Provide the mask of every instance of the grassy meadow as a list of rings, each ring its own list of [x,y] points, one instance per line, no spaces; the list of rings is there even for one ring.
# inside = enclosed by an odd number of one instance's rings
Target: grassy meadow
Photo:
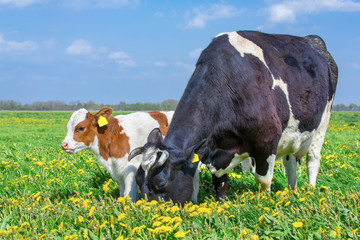
[[[208,170],[201,170],[201,184],[198,204],[188,203],[183,208],[168,202],[146,202],[142,199],[132,204],[129,198],[119,198],[117,185],[97,162],[95,156],[87,150],[70,156],[61,150],[60,145],[66,133],[66,124],[72,112],[0,112],[0,239],[185,239],[360,239],[360,112],[333,112],[322,153],[321,166],[316,187],[307,186],[305,156],[298,170],[298,189],[294,191],[288,190],[285,171],[280,159],[276,164],[271,193],[261,193],[256,185],[252,173],[243,173],[239,167],[231,173],[226,201],[220,203],[214,200],[214,193],[211,183],[211,176]]]

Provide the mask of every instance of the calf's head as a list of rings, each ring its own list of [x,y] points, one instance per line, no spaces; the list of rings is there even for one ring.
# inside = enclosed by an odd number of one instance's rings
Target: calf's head
[[[142,198],[146,198],[149,200],[154,200],[163,199],[166,201],[171,201],[178,203],[183,204],[191,199],[194,189],[193,182],[199,161],[192,161],[194,155],[200,148],[204,142],[183,152],[167,147],[162,142],[163,138],[160,130],[156,128],[149,134],[147,142],[144,146],[134,149],[129,156],[129,161],[137,155],[142,155],[142,162],[136,174],[136,181],[140,188]]]
[[[97,133],[106,131],[107,125],[108,120],[112,113],[112,108],[103,107],[97,114],[92,114],[85,109],[80,109],[74,112],[70,118],[69,122],[67,124],[67,134],[65,138],[61,144],[62,149],[68,153],[75,153],[90,147],[93,143],[97,141]]]

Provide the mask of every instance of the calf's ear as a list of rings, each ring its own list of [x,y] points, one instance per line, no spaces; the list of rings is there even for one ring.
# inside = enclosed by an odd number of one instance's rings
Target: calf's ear
[[[99,117],[100,116],[104,116],[102,117],[108,118],[112,115],[113,109],[109,107],[103,107],[103,108],[99,110],[100,111],[96,113],[95,116]]]
[[[97,125],[99,125],[99,127],[102,127],[108,124],[108,118],[112,115],[113,109],[108,107],[103,107],[101,110],[94,115],[96,120]]]

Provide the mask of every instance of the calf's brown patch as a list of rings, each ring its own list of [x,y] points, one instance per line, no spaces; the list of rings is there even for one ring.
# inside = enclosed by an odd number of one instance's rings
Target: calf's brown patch
[[[154,112],[149,112],[150,116],[154,119],[159,123],[159,129],[160,129],[163,136],[165,136],[168,130],[169,125],[167,117],[165,114],[158,111],[152,111]]]

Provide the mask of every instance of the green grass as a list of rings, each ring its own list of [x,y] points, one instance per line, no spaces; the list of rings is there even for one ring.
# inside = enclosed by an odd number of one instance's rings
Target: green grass
[[[211,183],[211,174],[206,170],[201,171],[201,186],[199,196],[199,204],[190,203],[181,208],[171,203],[139,201],[133,204],[128,198],[118,198],[118,186],[97,162],[95,156],[86,150],[73,155],[66,155],[59,146],[66,133],[66,124],[71,114],[70,112],[0,112],[0,239],[168,239],[180,238],[191,239],[300,239],[359,239],[360,217],[360,112],[333,112],[322,153],[321,166],[316,188],[307,186],[305,158],[298,170],[298,189],[294,191],[287,190],[287,181],[284,168],[279,160],[276,164],[271,193],[260,193],[251,173],[243,173],[239,167],[231,174],[227,196],[227,200],[222,203],[214,201],[214,193]]]

